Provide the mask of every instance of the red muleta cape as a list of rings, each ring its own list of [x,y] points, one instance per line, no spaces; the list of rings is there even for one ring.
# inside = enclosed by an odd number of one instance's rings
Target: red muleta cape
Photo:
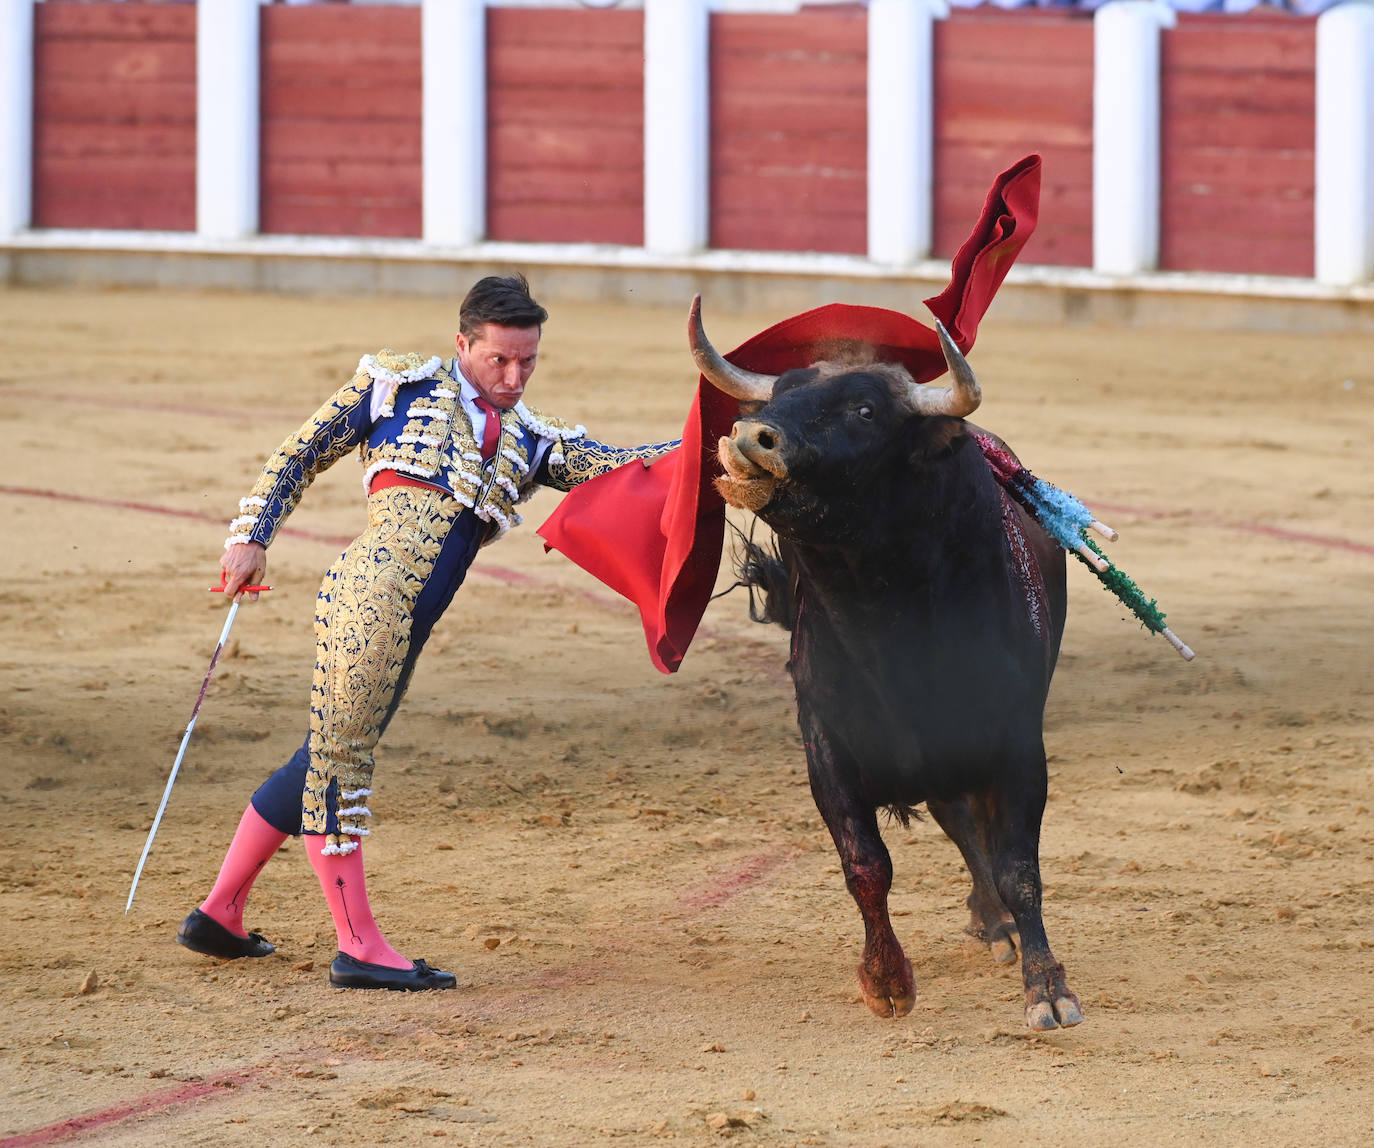
[[[683,431],[681,446],[648,466],[635,462],[574,488],[538,530],[548,549],[556,549],[596,578],[636,604],[641,616],[652,662],[664,674],[677,671],[713,592],[723,548],[725,507],[712,482],[722,472],[716,454],[718,439],[728,434],[738,412],[738,403],[699,377],[698,392]],[[1000,174],[989,192],[976,227],[953,259],[949,287],[925,302],[964,353],[974,344],[978,323],[1037,222],[1041,168],[1040,156],[1031,154]],[[829,304],[783,321],[748,340],[724,358],[748,370],[775,375],[816,361],[819,347],[835,339],[860,340],[873,345],[878,359],[903,363],[917,382],[934,380],[947,370],[935,330],[903,314],[875,307]]]

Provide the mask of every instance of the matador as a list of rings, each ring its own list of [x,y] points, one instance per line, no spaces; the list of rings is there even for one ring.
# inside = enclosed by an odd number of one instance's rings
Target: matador
[[[618,449],[589,439],[584,428],[541,414],[521,401],[535,367],[546,310],[533,299],[523,275],[480,279],[461,304],[455,356],[450,360],[385,350],[363,357],[354,376],[269,458],[255,486],[239,505],[221,561],[226,598],[265,579],[267,548],[314,478],[353,450],[361,453],[369,524],[325,573],[315,608],[316,662],[311,690],[308,735],[292,757],[252,794],[210,894],[182,923],[175,939],[194,951],[225,959],[263,957],[274,951],[272,943],[243,927],[244,908],[253,883],[288,836],[301,835],[337,928],[338,948],[328,975],[338,988],[417,990],[453,988],[457,978],[393,949],[376,923],[367,898],[361,845],[368,835],[375,747],[397,709],[425,640],[460,586],[479,548],[521,522],[516,507],[542,485],[564,491],[636,459],[647,465],[675,447],[673,442]]]

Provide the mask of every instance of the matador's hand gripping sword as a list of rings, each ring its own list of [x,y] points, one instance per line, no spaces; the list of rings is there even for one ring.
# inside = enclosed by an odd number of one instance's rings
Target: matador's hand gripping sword
[[[212,675],[226,642],[241,601],[236,597],[230,608],[217,645],[211,660],[184,734],[156,814],[136,868],[125,909],[126,915],[130,910],[136,889],[188,745],[198,714],[207,692]],[[242,592],[271,590],[271,586],[252,585],[242,587]],[[211,588],[217,592],[222,592],[223,586]]]

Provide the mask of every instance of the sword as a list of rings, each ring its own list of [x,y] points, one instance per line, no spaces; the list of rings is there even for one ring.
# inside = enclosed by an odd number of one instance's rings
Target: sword
[[[206,695],[212,675],[223,650],[240,604],[239,597],[234,598],[186,728],[159,806],[136,868],[125,909],[126,916],[131,907],[135,892],[184,756],[200,709]],[[242,592],[271,590],[270,586],[243,586]],[[223,592],[223,586],[210,588],[214,592]]]

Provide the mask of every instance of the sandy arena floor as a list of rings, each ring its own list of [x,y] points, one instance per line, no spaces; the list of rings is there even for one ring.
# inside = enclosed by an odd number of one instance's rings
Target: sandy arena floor
[[[1124,537],[1108,551],[1162,606],[1199,658],[1188,666],[1072,564],[1069,629],[1047,717],[1052,783],[1043,848],[1047,926],[1087,1013],[1082,1027],[1038,1037],[1022,1027],[1019,978],[962,935],[966,882],[956,850],[930,821],[887,833],[898,871],[892,904],[921,992],[911,1017],[884,1023],[862,1008],[854,975],[863,931],[806,786],[780,631],[750,624],[739,592],[714,603],[680,674],[652,670],[633,609],[541,545],[533,531],[558,496],[540,494],[520,531],[486,551],[431,644],[379,757],[376,834],[367,848],[374,906],[395,943],[459,975],[456,993],[337,993],[326,986],[334,935],[299,843],[291,842],[257,885],[248,921],[279,944],[268,960],[219,964],[173,944],[175,926],[206,891],[248,795],[303,735],[317,578],[362,520],[357,462],[346,459],[316,485],[271,554],[272,595],[243,611],[210,692],[131,914],[123,914],[130,879],[224,615],[212,585],[226,522],[268,451],[378,346],[445,352],[455,307],[418,299],[355,302],[209,294],[13,290],[0,292],[0,408],[7,458],[0,502],[8,555],[0,570],[0,736],[8,790],[0,881],[0,1147],[68,1141],[117,1145],[456,1144],[1062,1145],[1361,1144],[1374,1122],[1374,703],[1369,642],[1374,625],[1374,365],[1367,339],[1016,327],[989,317],[973,357],[987,395],[978,421],[1007,437],[1031,468],[1086,498]],[[683,335],[682,311],[556,306],[529,399],[615,443],[676,435],[694,384]],[[711,313],[707,326],[726,348],[783,316]],[[466,622],[499,617],[505,631],[473,638]]]

